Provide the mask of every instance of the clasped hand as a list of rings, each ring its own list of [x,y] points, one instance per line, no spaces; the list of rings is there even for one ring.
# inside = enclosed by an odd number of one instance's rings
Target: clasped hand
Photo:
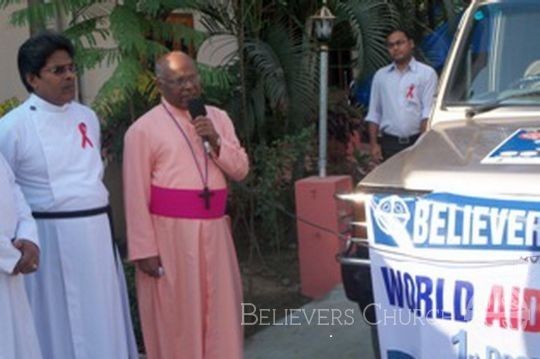
[[[161,260],[159,256],[156,256],[137,260],[136,264],[139,270],[148,275],[155,278],[160,278],[165,274],[163,268],[161,264]]]
[[[193,123],[195,128],[196,133],[203,139],[207,139],[211,146],[215,149],[219,148],[218,143],[219,135],[215,129],[214,125],[210,119],[204,116],[199,116],[195,118]]]
[[[24,239],[17,239],[13,241],[13,246],[21,252],[21,257],[15,267],[13,273],[14,275],[21,274],[26,274],[34,272],[38,269],[39,263],[39,247],[34,243],[28,240]]]

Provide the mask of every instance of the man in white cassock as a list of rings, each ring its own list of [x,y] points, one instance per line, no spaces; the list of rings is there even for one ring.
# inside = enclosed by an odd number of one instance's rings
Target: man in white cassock
[[[0,287],[0,359],[20,359],[24,358],[39,359],[41,355],[38,343],[33,320],[24,286],[22,275],[36,271],[38,267],[39,255],[37,228],[22,194],[15,182],[14,176],[4,159],[0,154]]]
[[[125,281],[120,260],[113,245],[108,214],[108,193],[102,181],[103,167],[100,152],[100,131],[98,119],[92,110],[74,101],[76,75],[73,61],[74,51],[69,39],[56,33],[44,32],[29,39],[20,47],[17,60],[21,78],[30,95],[27,100],[0,120],[0,150],[11,167],[37,222],[41,248],[41,265],[39,271],[26,277],[26,286],[43,357],[49,359],[113,359],[138,358],[129,311]]]

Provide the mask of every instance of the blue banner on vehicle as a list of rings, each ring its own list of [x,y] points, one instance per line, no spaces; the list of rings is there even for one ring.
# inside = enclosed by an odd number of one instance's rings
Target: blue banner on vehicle
[[[388,358],[456,358],[460,359],[479,358],[493,359],[528,358],[540,358],[540,252],[538,243],[540,227],[540,201],[511,198],[484,198],[445,193],[435,193],[422,196],[370,195],[366,202],[370,244],[371,272],[374,288],[376,317],[382,353]]]
[[[517,200],[486,199],[440,193],[420,197],[380,196],[373,196],[369,209],[373,220],[374,243],[390,246],[402,247],[479,250],[504,250],[535,251],[540,250],[539,236],[540,228],[540,202]]]

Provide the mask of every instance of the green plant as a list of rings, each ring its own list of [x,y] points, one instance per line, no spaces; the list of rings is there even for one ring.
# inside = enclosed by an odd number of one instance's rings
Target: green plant
[[[395,9],[393,5],[387,1],[381,0],[349,0],[335,2],[336,21],[338,24],[344,22],[348,24],[355,44],[353,49],[358,53],[355,65],[360,77],[372,73],[388,62],[388,56],[385,43],[387,34],[390,29],[397,26],[399,13]]]
[[[20,101],[15,97],[13,97],[1,103],[0,104],[0,117],[4,116],[6,114],[11,110],[16,107],[20,104]]]
[[[332,90],[329,95],[328,114],[328,165],[327,172],[334,175],[345,174],[351,175],[355,183],[361,180],[370,169],[370,156],[366,151],[367,147],[360,148],[362,139],[366,137],[367,128],[364,121],[364,115],[361,109],[353,106],[349,103],[347,96],[347,92],[343,90]]]
[[[250,151],[259,143],[269,143],[288,134],[296,133],[307,125],[316,108],[317,78],[312,75],[316,72],[316,54],[311,47],[309,40],[303,30],[304,19],[300,19],[295,16],[293,7],[286,2],[276,1],[250,0],[246,1],[220,2],[216,1],[197,1],[194,6],[202,15],[202,21],[210,35],[219,34],[230,34],[238,39],[238,50],[236,56],[232,56],[230,66],[236,70],[238,86],[226,103],[227,108],[236,122],[238,132]]]
[[[308,174],[313,173],[314,127],[310,126],[302,130],[298,134],[286,136],[269,144],[258,144],[253,153],[252,160],[252,168],[249,178],[243,183],[232,185],[231,207],[234,227],[239,238],[247,239],[250,244],[250,258],[255,253],[261,254],[263,248],[269,248],[272,253],[279,254],[281,247],[286,243],[291,243],[295,237],[295,221],[289,215],[294,212],[294,182]]]

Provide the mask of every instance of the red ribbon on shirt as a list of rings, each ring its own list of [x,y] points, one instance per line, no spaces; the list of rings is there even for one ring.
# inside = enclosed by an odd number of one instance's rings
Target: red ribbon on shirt
[[[78,128],[81,134],[82,138],[81,146],[83,149],[86,148],[87,143],[90,147],[93,147],[93,144],[89,137],[87,135],[87,127],[85,123],[81,122],[78,126]]]
[[[408,91],[406,95],[406,98],[409,99],[413,99],[415,86],[414,84],[413,84],[409,86]]]

